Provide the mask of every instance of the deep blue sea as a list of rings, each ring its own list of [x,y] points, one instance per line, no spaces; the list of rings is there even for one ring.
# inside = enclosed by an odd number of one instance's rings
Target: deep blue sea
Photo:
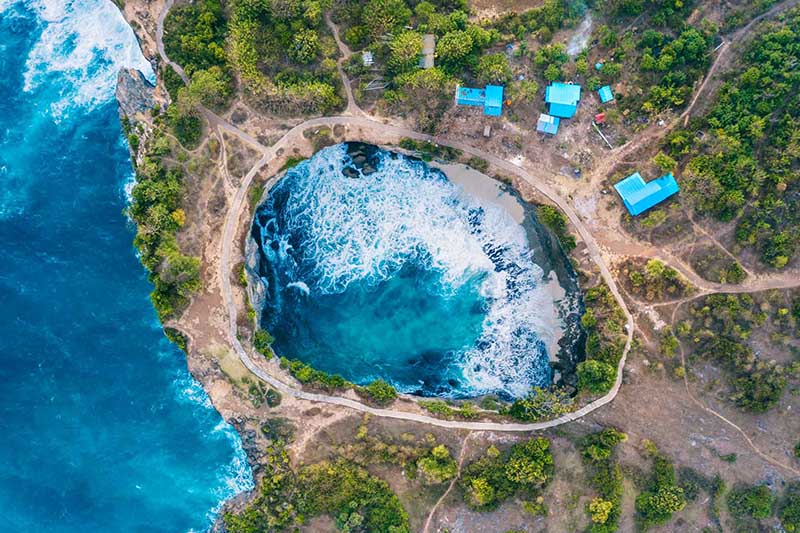
[[[257,210],[252,233],[261,250],[257,273],[266,289],[261,323],[276,339],[274,347],[278,355],[297,358],[362,385],[378,377],[388,380],[402,391],[439,396],[470,396],[493,393],[516,397],[525,395],[533,387],[551,383],[550,350],[564,328],[562,308],[547,285],[546,275],[534,254],[536,234],[529,232],[503,207],[470,195],[425,162],[374,148],[365,148],[377,172],[351,177],[358,166],[351,155],[356,146],[343,144],[326,148],[287,172]]]
[[[188,373],[184,355],[165,340],[147,296],[151,288],[132,248],[134,230],[123,213],[132,172],[113,97],[117,68],[135,66],[152,75],[130,31],[113,5],[103,0],[24,2],[0,0],[0,532],[181,532],[207,530],[221,501],[252,486],[252,478],[236,433],[211,406],[206,395]]]

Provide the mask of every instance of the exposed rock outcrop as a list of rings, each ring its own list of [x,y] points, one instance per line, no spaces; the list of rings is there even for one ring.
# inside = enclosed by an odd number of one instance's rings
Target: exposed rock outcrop
[[[120,115],[127,118],[132,121],[136,121],[140,118],[142,114],[148,113],[154,106],[156,102],[155,94],[156,88],[145,77],[141,72],[135,69],[128,68],[119,71],[116,90],[116,98],[119,105]]]

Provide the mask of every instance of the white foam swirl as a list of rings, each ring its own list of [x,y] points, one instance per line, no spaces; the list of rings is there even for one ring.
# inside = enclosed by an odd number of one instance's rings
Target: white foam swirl
[[[153,82],[155,78],[152,68],[142,54],[135,36],[117,8],[108,0],[34,0],[26,4],[35,11],[43,25],[42,33],[30,52],[26,62],[24,91],[36,90],[46,84],[53,84],[59,88],[50,106],[51,115],[57,120],[64,118],[74,108],[90,110],[109,101],[114,97],[117,75],[121,68],[136,68]]]
[[[289,196],[279,232],[285,238],[290,234],[306,236],[299,249],[300,273],[312,292],[339,293],[356,281],[377,283],[394,275],[409,261],[439,273],[442,295],[447,296],[473,279],[481,280],[481,293],[489,301],[481,336],[474,348],[463,354],[462,369],[470,393],[479,394],[498,390],[520,397],[533,385],[549,384],[550,372],[547,348],[563,327],[554,299],[543,287],[541,269],[534,262],[524,229],[500,206],[480,202],[421,163],[383,153],[377,173],[357,179],[349,178],[341,173],[348,160],[345,145],[338,145],[324,150],[294,169],[278,188],[288,190]]]

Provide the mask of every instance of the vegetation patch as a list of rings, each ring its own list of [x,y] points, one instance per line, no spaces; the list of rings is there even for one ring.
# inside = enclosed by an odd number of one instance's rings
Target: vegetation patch
[[[356,392],[363,397],[367,398],[377,405],[384,407],[390,405],[397,398],[398,394],[397,389],[383,379],[377,379],[363,387],[356,387]]]
[[[674,513],[681,511],[686,505],[687,501],[683,488],[678,485],[674,468],[671,462],[653,447],[653,465],[650,478],[644,490],[637,496],[635,504],[638,522],[644,530],[649,527],[664,524],[670,521]]]
[[[586,310],[581,320],[581,324],[587,333],[586,348],[586,360],[577,366],[580,390],[594,394],[602,394],[610,390],[615,380],[617,367],[623,353],[627,337],[624,330],[625,316],[611,292],[604,283],[587,290],[584,299]],[[613,374],[614,380],[610,379]]]
[[[767,335],[783,351],[789,338],[796,337],[798,328],[797,319],[792,316],[792,296],[785,293],[769,293],[762,294],[715,294],[695,301],[689,308],[690,319],[678,325],[677,331],[679,336],[690,341],[695,347],[692,357],[693,361],[707,361],[719,364],[728,375],[729,399],[741,408],[756,412],[765,412],[778,403],[789,380],[796,380],[794,369],[798,363],[794,362],[787,366],[774,360],[758,357],[747,342],[757,329],[764,336],[771,329],[776,329]]]
[[[800,10],[794,9],[787,12],[782,21],[768,24],[758,36],[750,40],[739,67],[720,89],[715,104],[706,116],[690,125],[692,129],[675,131],[665,140],[665,149],[680,162],[686,186],[692,197],[697,212],[724,221],[736,220],[736,240],[741,246],[756,248],[764,264],[783,269],[796,255],[798,240],[797,228],[800,223],[800,185],[796,172],[800,150],[800,138],[795,134],[800,128],[800,112],[794,103],[800,88],[800,43],[797,36],[800,25]]]
[[[280,357],[280,364],[281,368],[288,370],[292,376],[304,385],[327,392],[343,391],[352,388],[353,384],[344,379],[343,377],[337,374],[331,374],[318,370],[307,364],[299,360],[294,359],[290,360],[285,357]]]
[[[653,302],[677,299],[687,296],[693,292],[693,288],[683,276],[676,270],[657,259],[646,260],[642,259],[627,259],[620,268],[622,279],[625,283],[626,289],[631,295],[648,302]]]
[[[540,437],[516,444],[509,450],[503,453],[493,446],[489,448],[484,456],[468,465],[463,469],[459,484],[464,492],[465,502],[473,509],[479,511],[488,511],[494,509],[511,496],[518,493],[526,500],[535,501],[542,489],[553,476],[554,466],[549,440]]]
[[[623,493],[622,474],[616,461],[614,451],[616,446],[628,438],[625,434],[613,428],[609,428],[589,435],[580,442],[581,457],[590,477],[589,480],[593,489],[598,494],[590,502],[587,509],[591,519],[591,523],[588,529],[591,533],[609,533],[617,531],[622,510],[621,506]]]
[[[222,517],[229,533],[264,533],[272,531],[281,531],[300,526],[313,517],[327,515],[334,519],[338,529],[345,531],[384,531],[388,533],[406,533],[410,531],[408,515],[386,482],[372,475],[362,468],[344,460],[331,462],[325,461],[307,466],[295,471],[290,467],[289,457],[281,446],[278,451],[270,455],[263,480],[256,497],[245,509],[235,514],[229,513]]]

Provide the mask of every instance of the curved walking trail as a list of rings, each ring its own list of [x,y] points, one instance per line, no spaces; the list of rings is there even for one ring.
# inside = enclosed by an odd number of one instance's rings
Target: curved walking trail
[[[295,126],[271,147],[263,147],[263,156],[245,176],[235,195],[226,217],[223,229],[220,277],[224,302],[228,310],[229,327],[228,334],[229,340],[241,361],[251,372],[281,392],[300,399],[337,405],[378,416],[413,421],[441,427],[457,429],[524,432],[546,429],[576,420],[612,401],[618,392],[622,382],[622,372],[632,341],[634,327],[633,318],[626,306],[608,266],[604,262],[597,244],[572,207],[552,189],[519,167],[488,153],[457,142],[452,142],[404,128],[382,124],[366,117],[339,116],[312,119]],[[618,366],[615,382],[609,393],[575,411],[552,420],[534,423],[516,423],[476,422],[438,419],[431,416],[390,409],[375,408],[348,398],[308,392],[294,387],[269,374],[254,362],[237,337],[237,312],[232,292],[231,274],[231,255],[248,188],[259,171],[277,156],[277,152],[289,144],[310,127],[342,125],[352,127],[379,127],[384,132],[392,135],[437,143],[483,158],[496,167],[516,175],[533,186],[562,209],[576,228],[609,288],[621,307],[627,319],[627,338],[625,347]],[[235,133],[240,130],[207,110],[206,114],[213,117],[216,123]],[[264,187],[268,189],[277,178],[273,177]]]
[[[760,457],[767,462],[794,474],[800,477],[800,470],[792,466],[782,462],[761,451],[743,429],[735,423],[710,407],[695,397],[689,385],[688,374],[684,371],[683,380],[687,395],[692,402],[704,411],[716,417],[734,429],[741,435],[752,450]],[[673,310],[670,325],[670,332],[676,339],[678,338],[674,330],[674,324],[676,315],[678,310],[684,302],[680,302]],[[681,364],[686,370],[686,357],[683,343],[678,342],[681,359]]]
[[[526,170],[496,156],[462,143],[379,122],[368,117],[355,103],[349,82],[340,65],[351,53],[338,38],[338,28],[326,18],[343,55],[338,66],[348,98],[347,115],[310,119],[292,128],[271,147],[264,146],[256,139],[207,109],[202,110],[212,128],[228,131],[257,148],[263,155],[244,177],[236,192],[225,219],[222,238],[222,251],[219,270],[223,299],[228,311],[228,338],[241,362],[255,375],[282,393],[303,400],[337,405],[376,416],[412,421],[447,428],[480,431],[502,431],[523,432],[541,430],[572,422],[613,401],[621,386],[623,369],[631,347],[634,329],[634,320],[600,251],[598,244],[573,208],[550,187],[530,174]],[[590,256],[626,317],[627,340],[617,368],[615,384],[606,395],[573,412],[548,421],[533,423],[510,423],[445,420],[422,414],[373,407],[348,398],[304,391],[275,377],[256,364],[239,340],[237,334],[237,312],[231,285],[231,256],[248,189],[259,171],[278,157],[278,152],[302,137],[303,131],[315,127],[337,125],[359,128],[379,128],[383,133],[430,142],[460,150],[465,153],[482,158],[495,167],[511,173],[532,186],[560,208],[567,216],[586,245]],[[744,287],[705,283],[697,297],[713,292],[753,292],[767,288],[796,286],[800,283],[795,279],[763,279]],[[162,60],[173,68],[185,82],[189,80],[183,69],[168,58],[163,48],[163,22],[174,0],[168,0],[157,23],[157,48]],[[703,409],[718,417],[741,433],[753,449],[765,460],[796,473],[800,472],[773,459],[759,450],[740,427],[695,399],[689,390],[687,380],[686,385],[690,398]],[[264,185],[268,189],[276,182],[274,177]],[[760,16],[759,20],[774,13],[774,9]],[[740,35],[752,28],[751,23]],[[707,86],[704,82],[698,94]],[[783,4],[795,4],[795,0]]]

